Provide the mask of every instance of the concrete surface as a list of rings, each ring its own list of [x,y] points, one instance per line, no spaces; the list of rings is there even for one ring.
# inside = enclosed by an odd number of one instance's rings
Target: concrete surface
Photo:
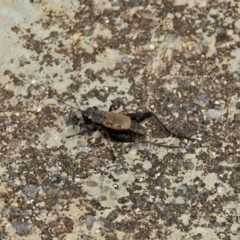
[[[194,1],[190,0],[120,1],[81,1],[53,0],[13,1],[1,0],[0,5],[1,38],[0,77],[0,137],[1,141],[0,162],[0,210],[1,214],[0,229],[0,239],[173,239],[240,239],[239,219],[240,211],[239,137],[240,129],[239,62],[240,3],[236,1]],[[175,138],[168,133],[152,118],[143,124],[146,129],[146,141],[153,143],[126,143],[110,142],[116,159],[114,159],[108,142],[101,131],[88,132],[81,119],[79,126],[74,125],[72,116],[80,113],[62,101],[76,107],[73,95],[83,110],[93,105],[107,111],[112,101],[119,101],[123,104],[119,110],[126,113],[151,110],[168,126],[176,130],[181,118],[195,129],[193,140]],[[158,147],[156,143],[163,143],[181,147],[177,148]],[[80,131],[81,135],[70,138],[65,137]]]

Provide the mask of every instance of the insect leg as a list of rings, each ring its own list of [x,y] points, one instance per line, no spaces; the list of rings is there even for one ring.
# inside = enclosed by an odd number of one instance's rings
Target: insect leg
[[[83,130],[81,129],[78,133],[67,136],[66,137],[66,138],[70,138],[80,135],[84,135],[86,133],[90,132],[94,132],[98,129],[97,126],[93,125],[89,125],[85,123],[86,124],[84,129]],[[80,123],[80,129],[82,125]]]
[[[79,135],[83,133],[80,132],[75,134],[67,136],[65,137],[67,138],[71,138]]]
[[[130,117],[132,121],[137,121],[135,122],[139,123],[143,121],[148,118],[153,117],[158,121],[163,128],[173,136],[179,138],[192,139],[191,137],[185,136],[181,136],[178,134],[174,132],[168,127],[153,113],[149,111],[150,112],[135,113],[125,114]]]
[[[111,138],[116,141],[119,142],[135,142],[136,138],[134,134],[130,134],[126,132],[116,132],[118,133],[114,132],[111,132],[107,134],[111,137],[109,138]]]
[[[113,157],[114,162],[116,160],[116,156],[115,155],[112,147],[110,143],[109,138],[110,138],[108,133],[106,132],[105,131],[104,136],[108,143],[110,150],[111,153]]]
[[[114,151],[110,143],[110,135],[106,132],[104,132],[104,136],[106,140],[107,139],[110,150],[113,157],[113,160],[116,161],[117,159],[117,158],[114,153]],[[122,163],[122,159],[121,162],[124,172],[126,172],[126,169],[123,162]]]
[[[139,123],[145,120],[146,119],[151,117],[155,115],[151,112],[140,112],[136,113],[132,113],[124,114],[130,117],[131,119],[132,120],[137,122],[138,123]]]
[[[168,127],[164,124],[162,122],[153,112],[152,115],[152,116],[156,117],[155,118],[165,129],[166,130],[173,136],[178,138],[193,139],[191,137],[185,136],[180,136],[180,135],[175,133],[168,128],[170,127]]]
[[[109,108],[109,112],[113,112],[111,111],[116,110],[120,107],[120,105],[116,105],[118,106],[111,104]]]
[[[120,107],[122,104],[121,99],[117,98],[116,99],[111,101],[112,103],[109,108],[109,112],[114,111],[112,110],[117,110],[119,107],[120,109]]]
[[[181,146],[171,145],[167,145],[166,142],[161,142],[161,143],[146,141],[142,141],[138,143],[145,144],[150,144],[154,145],[158,147],[163,147],[175,149],[173,148],[181,148]]]

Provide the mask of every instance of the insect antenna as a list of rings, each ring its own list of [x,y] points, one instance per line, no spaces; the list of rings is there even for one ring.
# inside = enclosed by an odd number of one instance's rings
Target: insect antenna
[[[56,98],[53,96],[49,97],[57,101],[58,102],[62,103],[75,109],[77,109],[81,112],[82,112],[79,105],[78,105],[76,100],[74,96],[71,94],[74,99],[76,104],[77,104],[78,107],[73,106],[70,104],[65,102],[64,100]],[[38,88],[32,84],[27,80],[25,79],[21,79],[24,81],[32,87],[36,89],[37,91],[38,89]]]
[[[152,116],[156,117],[155,118],[164,128],[166,130],[173,136],[177,138],[187,139],[192,140],[196,140],[198,141],[202,139],[200,138],[196,138],[189,136],[186,135],[184,136],[180,134],[176,133],[169,128],[164,124],[162,122],[153,112],[152,115]]]
[[[173,132],[164,124],[162,122],[156,115],[157,114],[152,113],[156,120],[163,126],[165,130],[171,134],[173,136],[179,138],[179,136]]]
[[[176,137],[179,137],[169,129],[156,115],[157,114],[152,113],[152,116],[156,118],[155,119],[159,122],[161,126],[163,126],[165,130],[171,134]]]
[[[156,142],[142,141],[143,142],[139,142],[144,145],[145,144],[149,145],[151,148],[151,145],[159,147],[172,148],[170,149],[181,148],[181,146],[173,145],[169,145],[165,143],[167,142]]]
[[[117,159],[114,153],[114,151],[110,143],[109,138],[110,138],[108,134],[105,132],[104,135],[106,140],[107,140],[110,150],[111,153],[114,161]]]
[[[72,97],[74,100],[74,101],[78,107],[78,109],[82,114],[82,111],[79,104],[78,103],[75,96],[73,94]]]

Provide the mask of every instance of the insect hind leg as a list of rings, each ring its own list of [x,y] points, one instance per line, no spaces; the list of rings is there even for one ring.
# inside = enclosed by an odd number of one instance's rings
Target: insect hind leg
[[[110,132],[112,133],[108,133],[109,137],[115,141],[124,143],[125,142],[135,142],[136,140],[136,136],[133,134],[129,134],[125,132],[120,133],[118,132]]]
[[[104,135],[107,140],[109,147],[109,149],[112,155],[114,161],[118,160],[117,159],[117,157],[116,157],[113,149],[110,142],[110,138],[113,136],[110,136],[110,134],[106,132],[105,131]],[[127,172],[123,162],[121,160],[121,164],[125,173]]]
[[[136,113],[131,113],[125,114],[130,117],[132,121],[137,121],[135,122],[140,123],[145,120],[153,116],[154,116],[152,112],[140,112]]]

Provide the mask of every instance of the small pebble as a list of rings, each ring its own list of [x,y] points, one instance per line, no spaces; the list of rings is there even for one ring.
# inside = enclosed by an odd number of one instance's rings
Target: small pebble
[[[17,233],[17,234],[25,236],[29,234],[32,228],[32,227],[29,223],[25,222],[21,222],[15,221],[17,222],[12,222],[12,225],[15,229]]]
[[[202,107],[205,107],[210,104],[209,103],[210,100],[207,93],[203,93],[198,95],[197,95],[195,99],[193,101],[194,103]]]
[[[30,185],[25,185],[25,187],[23,189],[23,193],[27,196],[34,199],[34,197],[35,199],[37,195],[39,191],[39,190],[38,186],[29,184]]]
[[[182,185],[178,186],[175,190],[175,193],[176,191],[179,195],[183,195],[186,194],[187,190],[187,189],[186,185]]]
[[[220,184],[219,186],[218,184],[217,191],[219,195],[225,195],[226,193],[226,188],[224,186]]]
[[[125,63],[129,63],[133,60],[129,57],[126,56],[122,58],[122,61]]]
[[[210,109],[207,111],[207,115],[211,118],[218,118],[222,115],[218,110],[214,109]]]
[[[179,205],[184,204],[186,203],[186,202],[184,198],[182,197],[177,197],[175,200],[176,205],[177,204],[181,204]]]
[[[86,224],[86,228],[89,230],[91,230],[94,224],[95,220],[95,218],[91,215],[87,215],[86,218],[85,222]]]

